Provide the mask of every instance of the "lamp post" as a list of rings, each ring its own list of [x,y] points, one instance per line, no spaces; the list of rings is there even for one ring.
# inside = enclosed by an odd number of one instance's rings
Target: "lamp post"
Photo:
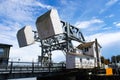
[[[117,68],[117,60],[115,55],[115,68]]]
[[[117,63],[117,58],[116,57],[118,56],[115,56],[115,66],[116,74],[118,74],[118,70]]]

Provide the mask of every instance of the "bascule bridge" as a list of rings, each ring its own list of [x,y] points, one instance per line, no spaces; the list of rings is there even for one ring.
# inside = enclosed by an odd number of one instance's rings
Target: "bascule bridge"
[[[40,79],[42,79],[41,77],[46,77],[58,75],[58,76],[62,75],[61,76],[67,75],[68,77],[72,77],[69,75],[75,76],[76,78],[76,74],[78,75],[79,70],[75,71],[67,71],[70,69],[78,68],[81,69],[86,68],[90,68],[90,67],[83,67],[85,66],[80,63],[82,63],[82,59],[83,57],[86,61],[90,61],[95,63],[95,66],[92,66],[91,68],[98,67],[100,67],[100,52],[99,50],[101,47],[96,40],[92,42],[86,42],[84,37],[80,29],[74,26],[69,23],[62,20],[60,20],[58,13],[56,9],[51,9],[49,11],[37,18],[36,23],[36,25],[37,31],[33,31],[31,26],[25,26],[17,32],[17,37],[19,45],[19,47],[25,47],[31,45],[36,43],[34,42],[39,42],[40,44],[41,50],[41,54],[39,57],[40,65],[37,64],[39,63],[27,62],[21,62],[21,65],[15,65],[19,63],[17,62],[8,62],[8,65],[3,67],[4,66],[0,67],[0,79],[8,79],[19,78],[36,77],[40,77]],[[52,61],[52,51],[54,51],[55,50],[59,50],[63,51],[66,55],[66,66],[62,64],[53,64]],[[76,41],[80,44],[76,47],[74,46],[72,42],[72,41]],[[22,65],[25,64],[29,64],[25,66]],[[1,51],[2,53],[2,48]],[[59,79],[62,80],[64,79]],[[88,64],[87,62],[86,64]],[[84,71],[83,69],[82,71]],[[64,78],[66,78],[65,76]],[[39,80],[39,78],[37,79]],[[75,75],[74,73],[75,72]]]
[[[41,61],[41,65],[45,65],[44,64],[46,60],[43,59],[49,59],[50,64],[51,62],[51,54],[52,56],[51,52],[55,50],[61,50],[65,52],[67,54],[68,54],[75,51],[74,47],[72,43],[72,40],[82,43],[85,43],[85,40],[83,35],[79,28],[76,27],[68,23],[61,20],[60,19],[56,9],[53,9],[49,11],[37,18],[36,23],[37,31],[32,31],[31,27],[30,26],[26,26],[19,30],[17,35],[18,39],[18,40],[20,47],[24,47],[32,44],[36,41],[41,43],[41,45],[40,45],[42,49],[41,54],[41,58],[40,56]]]

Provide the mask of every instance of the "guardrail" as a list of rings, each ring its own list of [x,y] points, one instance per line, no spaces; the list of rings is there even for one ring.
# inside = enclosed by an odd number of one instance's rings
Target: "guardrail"
[[[36,62],[9,62],[9,63],[6,67],[5,65],[1,66],[0,67],[0,74],[11,73],[30,73],[45,72],[51,72],[60,70],[64,68],[65,68],[65,64],[63,63],[58,63],[46,64],[45,66],[41,66],[40,63]]]

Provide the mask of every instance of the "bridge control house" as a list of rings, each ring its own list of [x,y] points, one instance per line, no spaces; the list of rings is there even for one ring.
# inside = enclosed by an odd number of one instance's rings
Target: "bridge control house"
[[[10,47],[12,47],[12,45],[5,44],[1,44],[0,42],[0,66],[7,66],[8,65],[9,55]]]
[[[89,42],[84,43],[79,45],[78,47],[77,45],[76,52],[74,53],[67,54],[66,59],[66,68],[70,69],[73,68],[88,68],[101,67],[101,58],[100,60],[101,54],[100,49],[102,48],[97,41],[96,39],[95,41]]]

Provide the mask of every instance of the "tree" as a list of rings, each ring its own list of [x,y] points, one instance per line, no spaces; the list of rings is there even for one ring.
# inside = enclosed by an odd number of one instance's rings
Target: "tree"
[[[102,55],[101,57],[101,63],[106,64],[106,65],[110,64],[110,59],[105,59]]]
[[[112,62],[115,63],[117,62],[118,64],[120,61],[120,55],[116,55],[118,56],[112,56],[111,59]]]
[[[110,64],[110,59],[105,59],[104,62],[106,65]]]
[[[117,55],[116,58],[117,63],[119,63],[120,61],[120,55]]]
[[[111,58],[111,62],[114,63],[115,63],[116,59],[115,60],[116,56],[112,56]]]
[[[105,59],[102,55],[101,57],[101,63],[105,64],[104,63]]]

